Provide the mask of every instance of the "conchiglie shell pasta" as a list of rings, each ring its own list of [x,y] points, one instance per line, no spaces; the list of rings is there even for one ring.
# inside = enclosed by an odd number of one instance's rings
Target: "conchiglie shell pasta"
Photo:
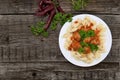
[[[78,29],[79,28],[83,26],[87,26],[86,27],[90,25],[92,22],[93,26],[92,28],[93,30],[100,29],[101,31],[99,35],[101,37],[99,38],[100,40],[100,45],[97,47],[99,48],[96,52],[92,52],[88,54],[80,53],[77,51],[70,50],[72,51],[70,51],[72,56],[76,59],[79,60],[80,60],[86,63],[90,63],[94,61],[95,59],[100,58],[101,54],[105,52],[105,46],[104,48],[105,44],[104,46],[105,40],[105,35],[104,35],[106,30],[104,26],[102,24],[98,23],[90,18],[90,17],[87,16],[83,19],[79,19],[79,18],[76,20],[75,20],[72,22],[71,23],[68,27],[67,31],[66,32],[63,36],[65,39],[65,44],[64,42],[65,45],[64,46],[67,50],[70,45],[72,41],[71,40],[72,33]]]
[[[83,25],[81,24],[81,20],[80,19],[76,19],[78,20],[73,21],[71,25],[71,29],[70,27],[71,31],[72,32],[73,32],[77,30],[79,26]]]
[[[80,24],[81,26],[81,21],[82,23],[81,19],[78,18],[77,20],[73,21],[71,25],[72,27],[76,27],[77,28]]]

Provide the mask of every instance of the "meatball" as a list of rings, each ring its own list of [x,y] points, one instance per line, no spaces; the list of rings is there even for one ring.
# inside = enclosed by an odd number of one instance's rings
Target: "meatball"
[[[99,37],[94,37],[94,38],[91,42],[92,44],[99,45],[100,43]]]
[[[71,44],[68,49],[71,50],[77,51],[81,46],[79,42],[74,40]]]
[[[90,47],[84,47],[84,49],[87,54],[91,52],[91,51]]]
[[[80,35],[77,31],[75,32],[74,32],[71,38],[71,40],[81,41],[80,40]]]
[[[84,42],[89,43],[92,39],[92,37],[88,37],[84,39]]]

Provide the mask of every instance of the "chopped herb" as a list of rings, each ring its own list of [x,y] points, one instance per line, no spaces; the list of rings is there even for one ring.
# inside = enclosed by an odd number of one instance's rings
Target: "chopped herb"
[[[92,52],[95,51],[97,51],[98,50],[98,46],[94,44],[90,44],[89,42],[89,46]]]
[[[66,21],[71,22],[72,20],[72,15],[70,14],[65,13],[61,7],[59,3],[59,0],[48,0],[50,1],[44,0],[40,0],[38,4],[39,4],[39,7],[37,11],[36,12],[36,16],[42,16],[49,15],[48,19],[47,20],[44,24],[44,22],[38,22],[36,25],[32,26],[31,25],[31,30],[34,35],[44,35],[42,36],[48,35],[46,31],[47,31],[51,24],[51,29],[54,30],[57,28],[57,24],[60,23],[62,26]],[[78,10],[84,7],[85,7],[88,2],[88,0],[69,0],[72,4],[73,8],[76,10]],[[85,38],[85,36],[82,37]],[[45,24],[46,23],[46,26]]]
[[[58,22],[59,21],[54,21],[53,23],[52,21],[51,28],[52,30],[56,30]]]
[[[67,22],[71,22],[72,20],[72,15],[70,14],[57,13],[54,17],[52,22],[51,25],[51,29],[54,30],[56,29],[58,23],[60,23],[62,26],[65,22],[69,21]]]
[[[84,53],[84,47],[89,46],[92,52],[95,51],[99,50],[98,49],[98,45],[93,44],[89,43],[81,42],[80,43],[82,47],[78,49],[79,54],[80,53]]]
[[[79,53],[83,53],[84,51],[84,49],[83,48],[79,48],[78,51]]]
[[[87,43],[82,41],[81,43],[80,41],[81,46],[84,47],[88,46],[88,44]]]
[[[86,32],[84,30],[80,30],[79,33],[81,37],[81,38],[83,41],[85,37],[86,39]]]
[[[91,37],[96,35],[95,34],[94,30],[87,30],[89,31],[80,30],[79,33],[81,37],[82,41],[83,40],[87,37]]]
[[[48,32],[44,31],[40,34],[44,37],[48,37]]]
[[[75,10],[77,10],[81,9],[87,5],[88,1],[89,0],[70,0],[72,1],[73,9]]]
[[[87,32],[87,37],[91,37],[96,35],[95,34],[94,30],[90,30],[88,31]]]
[[[41,21],[39,22],[38,22],[36,26],[41,27],[42,27],[46,24],[42,21]]]
[[[32,25],[31,27],[31,31],[34,35],[38,36],[39,35],[43,35],[41,36],[47,37],[48,36],[48,32],[45,31],[43,27],[45,24],[44,22],[39,22],[35,25]]]

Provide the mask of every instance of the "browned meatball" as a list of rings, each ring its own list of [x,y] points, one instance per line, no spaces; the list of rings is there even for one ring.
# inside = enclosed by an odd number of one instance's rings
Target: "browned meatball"
[[[90,47],[84,47],[84,49],[86,53],[87,54],[91,52],[91,51]]]
[[[80,40],[80,36],[79,32],[75,31],[77,32],[74,32],[71,38],[71,40],[81,41]]]
[[[84,39],[84,42],[89,43],[92,39],[92,37],[88,37]]]
[[[74,40],[71,44],[68,49],[71,50],[77,51],[81,46],[79,42]]]
[[[94,37],[93,41],[92,39],[91,42],[92,44],[99,45],[100,43],[99,37]]]

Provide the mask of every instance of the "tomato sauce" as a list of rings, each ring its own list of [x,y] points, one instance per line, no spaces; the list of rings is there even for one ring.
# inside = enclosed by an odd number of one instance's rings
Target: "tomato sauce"
[[[68,50],[72,51],[70,50],[76,51],[80,50],[78,49],[81,48],[81,46],[80,42],[82,41],[89,44],[99,45],[100,43],[100,35],[99,37],[100,30],[98,29],[92,30],[94,29],[92,29],[93,25],[93,23],[89,23],[91,24],[89,26],[85,26],[79,27],[76,31],[72,33],[71,40],[72,42],[68,48]],[[86,37],[83,41],[79,33],[80,30],[82,30],[86,31],[93,30],[93,31],[94,31],[95,35],[90,37]],[[83,48],[85,49],[84,50],[86,54],[91,52],[91,50],[89,46],[87,46]],[[77,23],[77,22],[78,21],[74,22]]]

